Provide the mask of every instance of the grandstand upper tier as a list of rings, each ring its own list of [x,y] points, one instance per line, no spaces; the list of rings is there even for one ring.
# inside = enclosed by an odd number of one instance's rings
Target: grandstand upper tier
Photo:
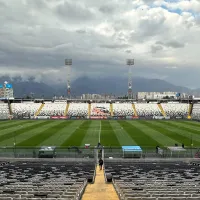
[[[200,119],[200,104],[194,104],[194,106],[189,106],[192,104],[184,103],[171,103],[173,102],[165,103],[147,103],[117,102],[92,103],[68,102],[44,102],[46,101],[38,103],[31,102],[11,103],[12,104],[2,102],[0,105],[0,119],[7,119],[11,114],[15,118],[32,118],[36,117],[40,118],[48,116],[49,117],[53,116],[90,118],[99,117],[109,118],[112,117],[125,117],[129,116],[136,117],[159,117],[182,118],[186,118],[190,116],[194,119]]]

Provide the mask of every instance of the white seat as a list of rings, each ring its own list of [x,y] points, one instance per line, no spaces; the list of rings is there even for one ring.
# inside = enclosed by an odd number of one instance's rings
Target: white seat
[[[9,108],[7,103],[0,103],[0,119],[8,119],[9,117]]]
[[[12,103],[11,105],[14,119],[15,118],[20,118],[34,116],[38,109],[40,108],[41,104],[39,103],[29,102],[25,102],[27,103]]]
[[[162,103],[161,105],[167,116],[174,117],[187,117],[189,108],[189,104],[179,103]]]
[[[116,116],[133,116],[134,114],[133,108],[131,103],[113,103],[113,115]]]
[[[162,116],[162,114],[157,104],[153,103],[135,103],[135,106],[138,116],[142,117],[153,116]]]
[[[68,110],[68,111],[67,115],[70,116],[86,116],[84,117],[88,116],[88,103],[70,103]]]
[[[192,118],[198,120],[200,119],[200,104],[194,104],[193,107],[192,114]]]
[[[64,103],[57,103],[45,102],[44,106],[43,107],[38,116],[63,116],[66,108],[66,106],[68,104]]]

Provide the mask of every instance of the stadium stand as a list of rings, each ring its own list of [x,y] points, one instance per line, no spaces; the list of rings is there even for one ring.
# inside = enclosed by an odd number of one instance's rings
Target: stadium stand
[[[64,116],[64,114],[66,107],[66,103],[57,103],[45,102],[45,103],[39,114],[36,116]]]
[[[34,116],[37,111],[39,108],[41,104],[30,102],[28,103],[13,103],[11,104],[12,106],[13,117],[16,118],[20,118]]]
[[[189,104],[183,103],[162,103],[162,105],[161,103],[162,107],[166,114],[166,116],[169,116],[173,118],[174,117],[186,117],[188,116]]]
[[[8,119],[9,117],[9,108],[7,103],[0,103],[0,119]]]
[[[88,115],[88,104],[86,103],[70,103],[68,110],[68,111],[67,115],[70,116],[82,116],[87,117]]]
[[[139,117],[154,116],[162,116],[162,114],[157,104],[151,103],[136,103],[134,104],[137,112],[137,114]]]
[[[105,174],[112,174],[112,180],[117,192],[121,199],[128,200],[167,200],[183,200],[187,199],[189,200],[200,199],[199,186],[199,166],[195,166],[184,162],[148,162],[130,162],[132,161],[115,162],[107,161],[105,167]]]
[[[88,162],[61,162],[33,161],[18,161],[10,163],[6,163],[0,166],[1,173],[0,188],[0,200],[22,200],[26,199],[33,200],[38,200],[42,199],[51,200],[57,199],[58,200],[62,200],[66,199],[71,200],[80,199],[85,188],[87,184],[87,177],[90,176],[94,177],[95,164]]]
[[[91,116],[110,116],[110,104],[108,103],[92,103],[91,106]]]
[[[113,103],[113,115],[116,116],[134,116],[134,111],[131,103]]]
[[[200,118],[200,104],[193,104],[192,115],[192,119],[199,120]]]

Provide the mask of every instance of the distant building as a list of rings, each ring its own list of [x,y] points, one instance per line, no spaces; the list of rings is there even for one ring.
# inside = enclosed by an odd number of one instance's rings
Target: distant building
[[[89,100],[102,99],[109,99],[114,98],[116,97],[110,94],[101,94],[103,95],[99,94],[82,94],[81,97],[81,99],[85,100]]]
[[[12,84],[10,84],[6,81],[5,80],[4,84],[0,84],[0,98],[3,99],[7,99],[11,98],[11,100],[14,96],[13,93],[13,89]]]
[[[170,92],[138,92],[137,94],[137,98],[140,99],[159,99],[157,100],[162,99],[169,99],[169,98],[171,99],[186,98],[188,97],[188,95],[184,93],[183,94],[176,92],[172,92],[168,91]]]

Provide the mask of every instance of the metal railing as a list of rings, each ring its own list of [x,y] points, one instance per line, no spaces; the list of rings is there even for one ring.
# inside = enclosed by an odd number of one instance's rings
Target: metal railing
[[[190,148],[185,148],[185,151],[171,151],[167,148],[162,148],[162,151],[157,152],[155,147],[142,147],[142,152],[138,152],[130,151],[127,152],[122,150],[122,148],[118,147],[104,147],[103,150],[103,155],[99,148],[93,147],[86,148],[84,147],[75,148],[69,147],[56,147],[55,152],[55,157],[58,158],[85,158],[92,159],[97,161],[99,157],[103,157],[104,159],[111,158],[124,158],[122,159],[130,158],[134,159],[135,158],[164,158],[200,158],[200,148],[196,147]],[[5,147],[0,147],[0,157],[15,158],[38,158],[40,149],[42,148],[38,147],[28,147],[8,146],[3,146]]]

